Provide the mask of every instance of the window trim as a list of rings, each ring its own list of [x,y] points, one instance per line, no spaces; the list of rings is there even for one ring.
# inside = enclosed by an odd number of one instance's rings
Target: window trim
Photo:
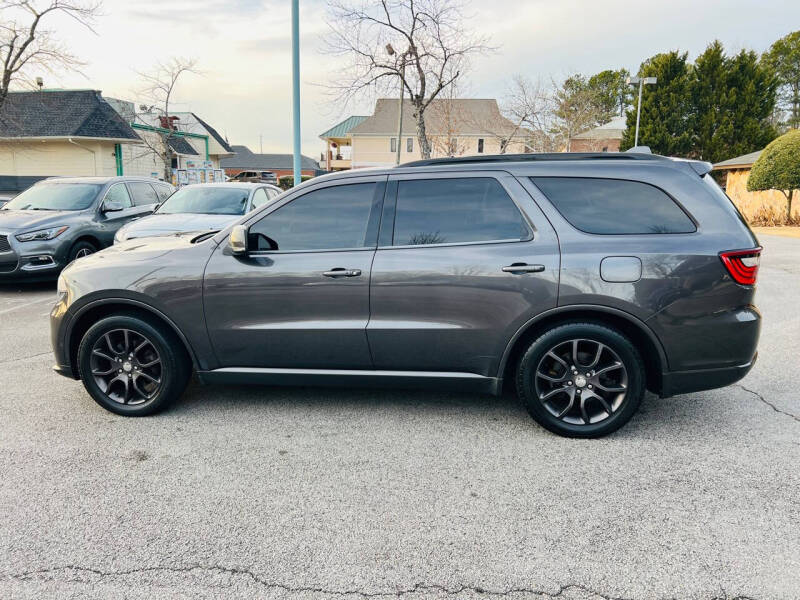
[[[413,145],[413,137],[408,137],[406,141],[406,153],[412,153],[414,152]]]
[[[672,236],[679,235],[684,236],[697,234],[699,230],[699,224],[693,216],[678,199],[659,186],[643,180],[620,177],[612,177],[573,175],[524,175],[528,182],[547,202],[556,212],[568,226],[583,234],[601,237],[618,236],[663,236],[668,235]],[[655,232],[631,233],[627,232],[613,233],[599,233],[583,230],[572,223],[561,211],[558,207],[536,184],[535,179],[584,179],[621,181],[641,184],[650,186],[658,190],[668,197],[684,214],[694,227],[694,231],[684,232],[659,233]]]
[[[536,237],[536,229],[526,213],[520,206],[509,187],[503,181],[504,176],[512,177],[504,172],[498,172],[474,171],[470,172],[458,171],[445,171],[440,172],[421,174],[400,174],[390,177],[387,186],[387,192],[384,202],[384,207],[390,206],[391,215],[387,215],[385,209],[382,217],[388,217],[386,226],[382,221],[377,248],[379,250],[432,248],[504,244],[515,243],[527,243],[533,241]],[[523,239],[519,238],[469,241],[461,242],[447,242],[435,244],[405,245],[394,245],[394,234],[397,206],[397,197],[400,182],[437,179],[464,179],[466,178],[491,178],[498,182],[514,205],[528,230],[528,236]],[[388,237],[389,245],[382,245],[381,242],[386,242]]]
[[[390,137],[390,152],[392,153],[396,153],[397,151],[397,145],[398,141],[396,137]]]
[[[268,202],[257,210],[267,207],[271,208],[262,215],[252,215],[243,223],[236,223],[232,225],[241,224],[246,226],[249,234],[250,228],[262,219],[268,218],[270,214],[310,193],[343,185],[366,184],[372,184],[376,186],[367,223],[367,235],[372,241],[371,245],[345,248],[333,248],[290,250],[247,250],[247,256],[266,256],[276,254],[304,254],[329,252],[376,251],[378,238],[380,230],[380,221],[387,190],[386,176],[378,177],[344,179],[302,190],[277,206],[272,203]]]

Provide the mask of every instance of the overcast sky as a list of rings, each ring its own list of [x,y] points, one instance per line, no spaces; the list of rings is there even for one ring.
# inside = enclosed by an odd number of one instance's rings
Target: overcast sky
[[[140,86],[135,71],[148,70],[156,61],[173,56],[195,57],[203,75],[187,77],[178,84],[176,110],[192,110],[219,130],[233,143],[246,145],[259,152],[259,135],[263,135],[263,152],[291,152],[291,116],[290,1],[284,0],[106,0],[94,34],[66,21],[53,22],[63,39],[86,64],[82,74],[46,78],[46,87],[91,87],[113,97],[135,100]],[[590,74],[604,69],[625,67],[635,72],[642,60],[656,53],[673,49],[687,50],[692,59],[712,40],[718,37],[730,52],[749,47],[761,53],[776,39],[800,27],[800,0],[745,1],[651,0],[472,0],[468,23],[476,32],[488,36],[498,51],[475,60],[467,88],[470,96],[502,98],[509,78],[516,73],[547,78],[575,72]],[[343,108],[331,102],[323,87],[337,60],[320,52],[322,35],[327,31],[324,0],[301,0],[301,85],[303,154],[318,158],[323,146],[317,135],[350,114],[371,114],[371,102]]]

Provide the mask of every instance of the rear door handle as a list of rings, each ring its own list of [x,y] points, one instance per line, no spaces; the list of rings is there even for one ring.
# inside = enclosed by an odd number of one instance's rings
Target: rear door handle
[[[536,273],[545,271],[545,266],[541,264],[514,263],[513,263],[512,265],[502,267],[502,271],[505,272],[514,274],[523,273]]]
[[[334,268],[330,270],[323,272],[323,275],[327,277],[337,278],[340,277],[356,277],[361,275],[361,269],[356,269]]]

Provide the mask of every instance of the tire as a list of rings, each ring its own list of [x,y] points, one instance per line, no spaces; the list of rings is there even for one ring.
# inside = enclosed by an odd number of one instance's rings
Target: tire
[[[97,248],[90,242],[86,240],[79,240],[71,247],[68,257],[68,263],[93,253],[97,252]]]
[[[618,331],[607,326],[589,322],[568,322],[547,331],[532,342],[519,361],[516,374],[517,392],[533,419],[549,431],[565,437],[586,438],[598,438],[614,432],[630,420],[637,410],[645,393],[645,368],[640,353],[627,337]],[[577,343],[577,367],[575,363],[576,339]]]
[[[181,342],[173,332],[163,325],[131,315],[115,315],[104,318],[92,326],[82,338],[78,351],[78,369],[85,388],[96,402],[109,411],[126,416],[144,416],[154,414],[164,409],[181,396],[187,386],[191,373],[191,362]]]

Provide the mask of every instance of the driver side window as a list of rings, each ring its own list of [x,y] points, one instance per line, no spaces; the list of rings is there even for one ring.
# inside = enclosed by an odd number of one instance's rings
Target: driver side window
[[[115,202],[120,204],[124,209],[132,207],[131,199],[125,184],[119,183],[120,184],[115,184],[110,187],[105,195],[104,202]]]
[[[248,245],[252,251],[304,251],[372,247],[376,240],[367,240],[370,216],[376,194],[376,183],[361,183],[329,187],[308,192],[266,216],[250,227]]]

